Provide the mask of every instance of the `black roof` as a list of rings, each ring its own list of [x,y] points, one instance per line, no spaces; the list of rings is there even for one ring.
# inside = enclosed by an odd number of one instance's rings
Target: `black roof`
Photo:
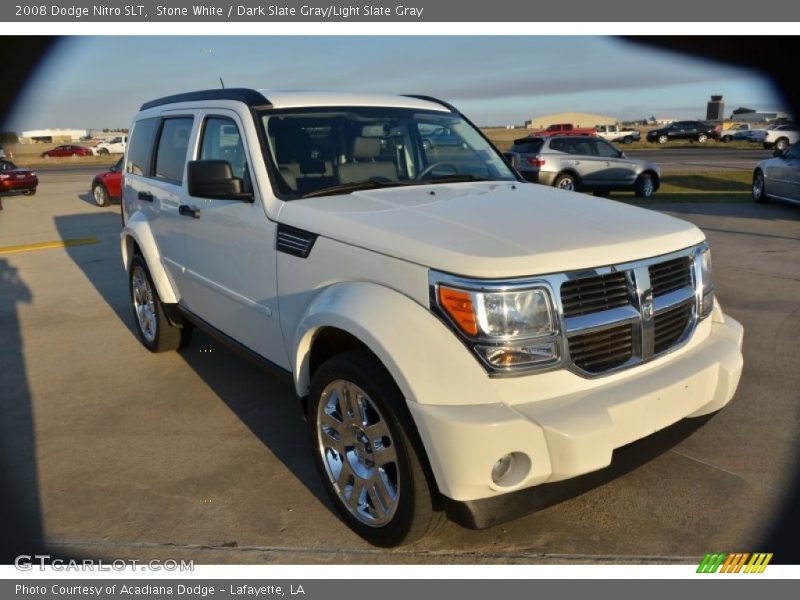
[[[247,88],[221,88],[215,89],[203,90],[173,95],[164,97],[146,102],[140,106],[140,110],[144,110],[155,107],[173,103],[184,102],[208,100],[228,100],[239,101],[244,103],[251,107],[267,107],[272,105],[265,96],[259,92],[255,90]]]

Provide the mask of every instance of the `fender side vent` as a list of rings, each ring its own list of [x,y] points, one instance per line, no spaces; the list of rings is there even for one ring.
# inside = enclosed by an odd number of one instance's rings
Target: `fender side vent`
[[[302,258],[307,258],[310,253],[317,238],[317,235],[306,231],[285,225],[279,223],[277,231],[277,236],[276,249],[281,252]]]

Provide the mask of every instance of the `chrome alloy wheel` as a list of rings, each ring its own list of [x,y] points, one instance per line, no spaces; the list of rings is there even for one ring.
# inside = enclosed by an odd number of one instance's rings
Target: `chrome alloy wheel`
[[[132,298],[139,328],[143,336],[148,342],[152,343],[155,339],[157,331],[157,317],[153,294],[148,278],[142,266],[136,265],[132,275]]]
[[[316,428],[318,449],[330,482],[339,499],[350,513],[360,522],[373,527],[381,527],[391,521],[397,509],[400,491],[399,468],[397,455],[390,431],[384,418],[366,393],[353,383],[345,380],[335,380],[328,384],[322,392],[316,415]]]
[[[752,192],[753,198],[757,201],[761,199],[764,193],[764,182],[763,177],[760,173],[755,176],[753,183]]]

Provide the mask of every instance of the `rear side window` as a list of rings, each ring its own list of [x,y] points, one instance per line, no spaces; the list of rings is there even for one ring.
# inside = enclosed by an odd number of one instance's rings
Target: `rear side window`
[[[543,139],[532,139],[530,140],[516,140],[510,150],[510,151],[520,153],[539,153],[543,145]]]
[[[155,136],[157,131],[160,119],[158,118],[150,118],[137,121],[131,136],[131,141],[128,150],[126,172],[137,175],[149,176],[151,169],[151,159]]]
[[[165,119],[162,126],[157,149],[155,163],[155,177],[173,183],[180,184],[182,180],[193,121],[192,117],[182,117]]]

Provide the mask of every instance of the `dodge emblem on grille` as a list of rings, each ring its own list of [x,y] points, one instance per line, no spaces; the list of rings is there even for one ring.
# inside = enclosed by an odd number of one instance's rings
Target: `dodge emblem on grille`
[[[653,304],[650,300],[642,304],[641,309],[642,318],[646,321],[649,321],[653,316]]]

